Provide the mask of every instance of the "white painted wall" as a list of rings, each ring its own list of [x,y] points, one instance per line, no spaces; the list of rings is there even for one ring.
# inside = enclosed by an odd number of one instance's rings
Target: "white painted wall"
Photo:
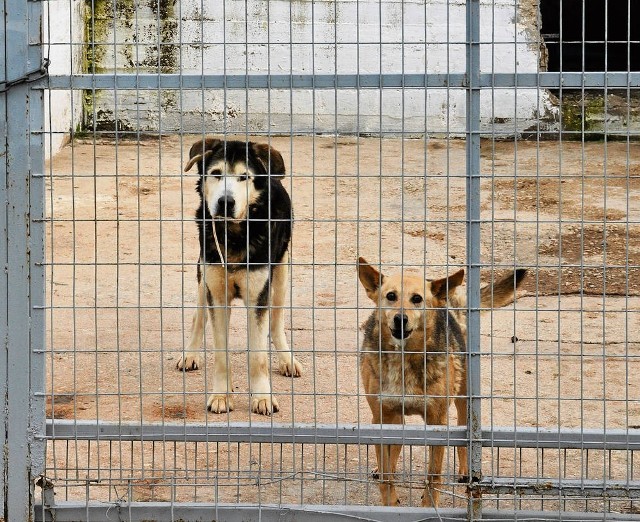
[[[141,0],[110,22],[105,41],[120,44],[108,48],[101,60],[105,72],[158,72],[158,33],[162,38],[164,72],[181,72],[185,74],[278,74],[425,73],[465,72],[465,2],[461,0],[235,0],[204,2],[200,0],[165,0],[166,9],[158,11],[158,0]],[[425,133],[464,133],[465,92],[461,90],[363,90],[311,90],[199,91],[140,91],[98,92],[95,105],[99,122],[104,127],[117,124],[120,129],[168,132],[242,132],[303,133],[310,132],[371,133],[386,132]],[[481,0],[481,40],[488,43],[481,48],[482,72],[538,72],[538,32],[531,11],[532,0]],[[553,109],[546,92],[533,89],[483,91],[482,116],[484,128],[496,122],[507,132],[522,131]],[[515,3],[529,5],[524,11]]]
[[[45,55],[49,56],[51,63],[49,69],[49,74],[69,74],[73,72],[82,72],[82,47],[80,43],[84,41],[84,23],[83,19],[84,5],[83,0],[49,0],[44,8],[43,31],[45,46]],[[45,153],[47,158],[54,154],[68,139],[70,130],[78,126],[82,117],[82,93],[78,91],[54,91],[44,90],[45,104]]]

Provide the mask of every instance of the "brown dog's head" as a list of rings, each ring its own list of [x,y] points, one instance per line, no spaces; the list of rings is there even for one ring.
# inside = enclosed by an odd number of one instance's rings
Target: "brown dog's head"
[[[464,278],[464,270],[460,270],[448,277],[430,281],[426,281],[418,276],[406,273],[395,274],[388,276],[384,275],[367,263],[365,259],[360,256],[358,268],[359,278],[368,296],[380,309],[381,328],[388,327],[392,337],[399,344],[409,339],[414,332],[423,332],[427,327],[426,314],[427,310],[446,306],[447,297],[460,286]]]

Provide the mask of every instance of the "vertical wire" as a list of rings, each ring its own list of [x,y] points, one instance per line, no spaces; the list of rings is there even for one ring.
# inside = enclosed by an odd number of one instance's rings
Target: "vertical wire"
[[[422,243],[422,266],[428,266],[427,234],[428,220],[428,199],[427,195],[429,178],[428,157],[427,152],[429,139],[429,131],[427,111],[428,103],[428,92],[427,83],[425,80],[424,91],[424,115],[423,113],[424,134],[422,155],[423,169],[423,178],[422,183],[423,197],[422,201],[424,210],[422,217],[423,234]],[[427,1],[423,5],[422,16],[424,17],[422,37],[423,53],[423,70],[421,71],[427,79],[428,69],[428,48],[427,43],[428,39],[427,30]],[[427,332],[427,327],[425,321],[422,330],[426,346]],[[423,290],[425,296],[426,294],[426,281],[427,275],[424,273],[423,282]],[[412,490],[410,488],[410,497],[409,502],[411,505],[411,494]],[[426,367],[426,356],[425,360],[423,368]],[[409,452],[413,453],[413,448],[411,447]],[[425,315],[429,312],[425,309],[424,313]],[[445,243],[445,250],[449,247]],[[409,462],[413,461],[412,457]]]
[[[495,0],[492,0],[491,5],[492,18],[491,29],[491,39],[490,43],[491,53],[491,64],[492,84],[490,92],[491,98],[492,123],[491,132],[491,190],[492,198],[495,193],[496,187],[495,179],[496,171],[496,149],[495,145],[496,141],[495,130],[496,92],[494,78],[496,66],[495,55],[496,57],[496,39],[495,28],[496,24],[495,5]],[[489,374],[490,386],[489,384],[490,395],[493,396],[494,388],[495,359],[501,356],[496,355],[496,348],[491,335],[489,342]],[[494,265],[495,225],[496,221],[495,210],[495,200],[491,206],[491,224],[490,228],[491,246],[491,272],[489,284],[493,283],[494,279]],[[494,403],[493,398],[489,398],[489,417],[490,421],[489,425],[492,431],[495,425],[494,410]],[[499,465],[496,471],[493,457],[490,461],[491,472],[493,476],[499,473]],[[492,309],[489,315],[490,331],[493,331],[494,323],[494,314]],[[490,455],[494,456],[495,448],[493,436],[490,442],[491,446],[489,450]],[[514,165],[514,190],[517,183],[516,174]],[[516,199],[514,194],[514,213],[515,215],[515,205]],[[515,120],[517,120],[517,113],[515,113]],[[514,215],[514,229],[516,220]],[[514,403],[515,401],[515,388],[514,390]]]
[[[603,112],[604,123],[603,148],[603,219],[602,226],[603,230],[602,243],[603,247],[602,288],[602,378],[603,385],[602,394],[602,428],[604,429],[608,426],[607,409],[607,331],[606,308],[607,296],[607,265],[608,261],[607,250],[607,202],[608,182],[607,177],[608,145],[608,137],[609,129],[607,116],[608,112],[608,98],[607,94],[608,88],[608,42],[609,38],[608,29],[609,17],[608,2],[604,2],[604,69]],[[609,460],[603,457],[603,487],[606,487],[608,473],[612,472]],[[605,500],[602,505],[603,513],[610,509],[610,501]]]
[[[184,123],[185,101],[185,95],[182,87],[178,91],[179,125],[178,123],[179,171],[173,174],[178,177],[179,189],[179,201],[180,209],[178,213],[180,237],[185,238],[185,183],[183,170],[184,160],[184,137],[186,132]],[[186,262],[185,257],[185,243],[184,239],[180,243],[180,255],[178,263],[180,275],[179,289],[180,301],[176,304],[179,308],[177,314],[180,327],[178,359],[184,356],[185,336],[185,283]],[[179,2],[177,18],[178,40],[178,76],[182,85],[184,66],[183,47],[184,49],[182,2]],[[187,401],[189,397],[185,384],[185,374],[182,370],[181,383],[182,388],[181,399],[181,405],[183,414],[182,425],[184,432],[182,446],[186,462],[187,444],[187,426],[188,416]],[[166,452],[162,450],[162,477],[166,482],[167,478]],[[178,478],[174,475],[168,480],[174,490]],[[166,424],[164,413],[161,421],[164,434]],[[197,501],[197,491],[194,485],[193,502]],[[161,448],[165,448],[167,443],[166,439],[163,435]],[[205,473],[206,479],[210,478],[208,466]],[[208,455],[208,447],[204,443],[204,452]],[[170,499],[172,509],[174,502],[174,498],[172,495]],[[195,454],[198,454],[198,447],[196,443],[195,448]],[[196,286],[196,296],[200,290]],[[195,306],[191,312],[197,313]],[[155,442],[153,456],[155,462]],[[198,45],[195,41],[191,45]],[[203,365],[205,360],[203,356]]]
[[[404,118],[405,110],[405,92],[404,85],[405,63],[405,25],[404,21],[405,11],[405,7],[404,0],[401,0],[400,6],[401,12],[400,21],[401,19],[400,50],[401,85],[400,100],[400,173],[391,173],[398,178],[400,185],[400,200],[401,210],[400,233],[400,261],[401,269],[405,269],[405,232],[406,228],[405,205],[405,126]],[[403,357],[401,362],[402,382],[406,384],[406,373],[405,358]],[[401,296],[404,295],[404,279],[401,279]],[[397,42],[390,41],[390,47],[395,50],[397,46]],[[403,431],[401,437],[401,443],[404,449],[405,435]],[[403,384],[403,405],[406,401],[406,392]],[[411,469],[409,466],[409,482],[412,478]],[[409,500],[411,500],[412,489],[409,487]],[[402,297],[400,302],[404,303],[404,298]],[[405,310],[400,310],[403,315]]]
[[[355,236],[356,250],[356,262],[361,251],[360,240],[361,229],[360,224],[361,209],[360,192],[361,188],[360,171],[361,154],[360,115],[361,92],[360,87],[360,62],[361,58],[360,51],[360,5],[357,1],[355,5],[356,19],[356,85],[355,148],[355,160],[356,170],[355,174],[356,192],[356,232]],[[357,329],[355,337],[356,345],[354,351],[356,366],[358,370],[355,378],[357,407],[356,408],[356,425],[360,426],[364,423],[359,405],[363,394],[359,373],[360,361],[360,341]],[[362,324],[360,309],[358,270],[357,266],[352,278],[355,285],[355,313],[357,326]],[[366,455],[363,463],[361,448],[362,444],[359,433],[356,445],[358,449],[358,456],[357,460],[358,470],[367,469],[368,460]],[[365,503],[370,503],[368,486],[365,490]],[[356,478],[360,478],[359,472]]]
[[[560,376],[564,359],[562,353],[561,325],[562,285],[562,273],[560,263],[563,250],[562,233],[563,229],[562,214],[562,198],[561,181],[563,176],[564,150],[565,144],[563,138],[565,134],[564,128],[566,123],[563,115],[564,101],[564,90],[560,81],[559,96],[560,118],[560,129],[558,143],[558,206],[557,229],[558,245],[557,290],[557,298],[556,321],[557,325],[556,348],[557,365]],[[563,73],[564,61],[564,5],[561,0],[559,7],[559,71],[561,77]],[[557,415],[557,426],[559,430],[562,423],[562,398],[562,380],[558,377],[556,391]],[[562,464],[561,459],[561,446],[559,442],[557,450],[559,469]],[[537,340],[539,337],[539,328],[537,322],[536,328]],[[582,452],[581,450],[580,465],[583,470]],[[569,140],[574,136],[569,135]],[[561,485],[561,476],[559,479]]]
[[[384,264],[382,255],[383,221],[382,194],[383,194],[383,132],[383,89],[380,85],[378,96],[379,109],[378,124],[379,137],[378,140],[378,162],[379,166],[378,177],[378,220],[378,267],[382,275]],[[383,50],[382,37],[383,17],[382,0],[378,0],[378,12],[379,16],[378,37],[378,47],[379,51],[378,62],[378,74],[383,74]],[[381,322],[382,316],[381,297],[379,297],[376,312],[378,315],[378,322]],[[379,415],[381,420],[380,429],[382,435],[382,423],[384,418],[382,408],[382,400],[379,400]],[[382,367],[382,353],[380,349],[378,355],[378,361],[379,367]],[[378,337],[378,347],[382,347],[382,336],[380,331]],[[382,373],[379,378],[379,390],[383,390]],[[383,446],[381,441],[380,446],[380,452],[382,456]],[[382,480],[384,475],[380,474],[379,478]]]
[[[271,16],[270,5],[267,1],[266,7],[267,11],[267,24],[266,28],[267,38],[267,73],[268,77],[267,100],[267,141],[269,146],[268,159],[269,166],[267,170],[269,177],[267,196],[269,222],[268,239],[269,251],[271,251],[273,239],[271,235],[271,214],[272,210],[271,193],[271,173],[270,163],[272,139],[271,114],[272,109],[271,88],[271,73],[272,69],[271,62]],[[272,382],[273,368],[273,359],[271,356],[270,344],[271,342],[272,300],[268,299],[269,304],[266,315],[267,327],[268,332],[267,341],[265,348],[266,352],[265,356],[268,358],[269,378]],[[274,459],[275,461],[274,448],[273,431],[272,432],[272,437],[269,447],[271,455],[271,470],[270,479],[274,480]],[[271,257],[269,257],[268,272],[268,284],[271,284],[272,264]],[[273,429],[273,415],[271,415],[269,421]],[[273,383],[271,382],[271,392],[273,398]],[[276,264],[281,264],[281,259],[275,261]],[[292,373],[296,371],[292,364]],[[282,502],[282,497],[280,493],[279,501]],[[247,196],[248,194],[248,183],[247,186]],[[258,462],[262,462],[261,458]],[[271,285],[269,292],[271,292]]]
[[[631,224],[630,215],[630,207],[631,139],[631,128],[627,125],[626,134],[626,163],[625,176],[626,204],[625,213],[627,217],[625,232],[625,244],[629,245]],[[629,369],[630,355],[629,349],[630,339],[629,325],[631,321],[629,317],[630,309],[630,297],[631,293],[629,276],[627,275],[625,284],[624,333],[625,382],[630,382],[630,373]],[[627,0],[627,72],[631,72],[631,0]],[[633,460],[634,452],[630,450],[629,432],[627,427],[627,483],[633,480]],[[625,387],[625,426],[630,427],[630,407],[631,401],[629,387]],[[626,121],[630,121],[631,109],[631,89],[629,85],[629,76],[627,76],[626,99]],[[630,274],[630,260],[629,249],[626,249],[624,263],[625,273]],[[632,509],[636,506],[631,501],[630,505]]]
[[[512,258],[516,259],[516,242],[518,223],[518,162],[519,158],[518,141],[518,92],[517,81],[514,90],[514,136],[513,141],[514,169],[513,198],[514,204],[513,213],[514,219],[513,236],[513,249]],[[518,359],[515,355],[515,344],[514,346],[513,369],[513,427],[515,432],[518,424],[518,403],[517,399],[520,392],[516,378],[518,366]],[[514,23],[513,31],[514,39],[514,45],[513,68],[516,75],[518,74],[518,44],[517,31]],[[514,443],[513,470],[513,476],[517,478],[519,474],[517,468],[518,460],[516,446]],[[518,2],[514,2],[514,20],[518,20]],[[521,510],[522,506],[521,499],[518,499],[517,508]],[[540,181],[536,171],[536,186]]]
[[[142,277],[142,239],[141,215],[142,209],[140,193],[141,187],[140,179],[141,165],[140,161],[141,149],[140,145],[141,141],[140,124],[140,105],[136,103],[136,107],[135,111],[137,124],[136,133],[136,195],[137,235],[138,239],[137,244],[137,316],[138,342],[138,380],[139,419],[141,430],[144,423],[144,397],[143,380],[141,370],[143,366],[142,347],[143,349],[142,334],[142,327],[143,323],[142,314],[142,287],[141,283]],[[135,61],[135,70],[136,81],[139,76],[139,45],[134,45]],[[138,10],[134,9],[134,35],[139,35],[139,27]],[[141,478],[144,479],[145,475],[145,451],[140,451],[141,466]],[[136,100],[141,98],[137,80],[135,92]],[[161,421],[164,425],[164,408],[162,408],[162,416]],[[141,445],[144,445],[143,436],[141,436]],[[155,470],[154,465],[151,470]]]
[[[288,269],[288,279],[287,283],[289,300],[289,307],[284,302],[282,312],[283,316],[285,311],[288,307],[289,317],[289,348],[292,358],[297,349],[295,349],[297,340],[295,338],[293,324],[294,297],[293,290],[294,272],[293,249],[293,234],[289,244]],[[290,197],[293,210],[295,206],[293,177],[294,139],[294,123],[293,119],[294,109],[294,103],[293,86],[289,90],[289,129],[290,127],[288,160],[289,170],[288,181],[290,189]],[[290,1],[288,5],[289,23],[289,43],[288,47],[289,55],[289,73],[292,77],[294,71],[293,62],[293,47],[294,43],[293,14],[292,4]],[[291,411],[291,425],[296,426],[296,414],[294,401],[295,389],[295,378],[290,380],[291,386],[291,393],[289,406]],[[292,472],[295,473],[298,468],[296,447],[293,436],[291,446]],[[294,215],[292,210],[291,223],[291,229],[293,233],[294,220]],[[298,503],[303,504],[303,497],[301,493]],[[304,475],[301,475],[300,485],[304,484]],[[299,469],[304,469],[301,465]],[[280,496],[282,503],[282,493]]]
[[[540,183],[536,183],[536,190],[535,197],[536,205],[534,227],[535,225],[535,265],[539,266],[540,238]],[[540,362],[541,355],[539,350],[538,335],[534,336],[535,370],[535,397],[540,397],[541,393],[540,380],[541,371]],[[542,37],[542,29],[544,21],[542,18],[540,8],[536,14],[536,26],[539,32],[539,39],[536,51],[536,62],[541,69],[542,57],[542,46],[546,45]],[[536,127],[535,160],[536,170],[536,177],[540,180],[540,149],[541,145],[540,138],[541,133],[540,122],[537,120]],[[540,76],[536,75],[536,114],[542,114],[542,110],[540,102],[542,91],[540,85]],[[541,465],[537,465],[537,477],[544,476],[544,449],[542,453]],[[536,401],[535,415],[536,425],[540,425],[540,404]],[[535,295],[536,304],[535,308],[536,320],[534,323],[536,330],[538,323],[538,293],[536,290]],[[515,354],[517,340],[515,326],[516,324],[517,314],[514,307],[514,354]],[[536,452],[540,450],[537,440],[536,442]],[[544,509],[544,499],[540,508]],[[514,260],[520,265],[520,259]],[[558,176],[558,185],[560,185],[560,180]],[[557,469],[560,470],[560,462]],[[530,273],[527,277],[531,277]]]
[[[338,357],[340,356],[338,352],[337,315],[337,310],[336,308],[338,292],[337,287],[337,278],[339,261],[338,244],[339,240],[338,235],[339,206],[338,197],[339,184],[338,183],[338,134],[339,128],[338,115],[339,91],[336,86],[334,90],[334,122],[333,173],[334,217],[333,224],[334,250],[333,255],[334,259],[333,268],[333,317],[334,333],[333,344],[335,356],[334,358],[335,392],[334,397],[335,419],[334,421],[337,426],[340,414],[339,405],[339,384],[338,380],[339,370]],[[332,15],[333,23],[333,57],[334,83],[337,87],[338,65],[338,41],[337,6],[337,2],[333,2],[333,11]],[[335,444],[336,462],[336,472],[338,472],[339,452],[339,445]],[[345,494],[346,498],[346,490],[347,482],[344,480]]]
[[[316,145],[316,98],[315,79],[312,80],[311,101],[312,116],[311,129],[312,133],[311,144],[312,155],[311,160],[311,182],[312,186],[311,193],[311,244],[316,245],[316,161],[315,157]],[[315,326],[316,314],[316,271],[317,265],[315,248],[313,248],[311,262],[311,324]],[[314,398],[318,397],[318,387],[317,376],[318,362],[316,358],[316,330],[314,326],[311,331],[312,369],[312,378],[313,394]],[[316,73],[315,52],[315,0],[311,0],[311,72],[314,79]],[[319,460],[317,440],[314,435],[314,463],[313,470],[319,470],[318,458]],[[314,422],[318,417],[318,408],[317,399],[313,400],[313,416]],[[323,500],[324,498],[324,481],[323,483]]]
[[[198,303],[199,286],[196,290],[196,303],[191,315],[204,314],[203,321],[202,336],[198,343],[202,350],[203,378],[204,387],[203,394],[203,399],[205,410],[205,417],[204,422],[208,432],[209,423],[208,394],[212,393],[209,382],[213,373],[208,368],[211,360],[215,361],[220,355],[216,350],[215,341],[207,342],[206,325],[207,320],[211,318],[211,311],[216,312],[215,305],[207,298],[208,286],[206,247],[207,235],[201,232],[198,226],[198,255],[196,263],[196,284],[205,286],[205,299],[203,304]],[[204,443],[205,450],[205,464],[207,470],[215,469],[213,478],[214,490],[214,501],[217,505],[220,500],[218,496],[219,476],[219,466],[212,466],[209,447],[212,443],[206,435]],[[200,37],[200,47],[199,60],[200,72],[204,80],[205,72],[205,49],[207,48],[205,34],[205,16],[201,16],[199,21]],[[201,126],[198,136],[204,149],[207,131],[207,126],[205,122],[205,107],[206,101],[204,81],[200,91],[201,117]],[[222,41],[226,42],[226,0],[222,0]],[[206,209],[203,203],[201,213],[197,218],[201,220],[202,231],[206,226]],[[222,67],[226,73],[226,45],[222,45]],[[226,90],[224,90],[222,111],[223,117],[223,123],[226,113]],[[206,165],[203,160],[201,181],[203,185],[206,178]],[[200,0],[199,4],[201,13],[205,13],[205,0]],[[186,372],[183,372],[183,388],[186,388]],[[201,270],[201,280],[197,281],[197,270]],[[215,4],[211,3],[211,10],[215,12]],[[208,347],[213,354],[208,356],[207,351]],[[212,215],[211,226],[215,226]],[[214,36],[213,40],[214,46],[217,42]],[[203,199],[202,192],[198,196]],[[215,458],[219,458],[217,452]],[[202,306],[203,310],[198,309]]]
[[[94,376],[96,384],[95,388],[96,408],[96,418],[100,418],[100,398],[98,384],[99,380],[98,369],[99,364],[97,347],[99,338],[98,333],[98,247],[97,243],[98,231],[97,198],[98,198],[97,183],[97,129],[96,90],[95,85],[92,88],[92,108],[93,140],[92,144],[93,148],[93,170],[92,177],[93,181],[94,227],[94,235],[93,239],[94,249],[93,255],[94,271],[93,275],[94,279],[94,304],[93,308],[94,320],[94,332],[95,346],[94,359],[95,363]],[[96,0],[92,0],[92,17],[91,22],[93,26],[92,41],[94,56],[96,51],[95,30]],[[98,438],[96,445],[97,457],[97,463],[101,462],[100,453],[101,445]],[[101,478],[101,468],[98,464],[98,479]],[[94,61],[92,74],[96,73]],[[74,374],[74,393],[76,392],[75,385],[76,382]],[[74,208],[75,206],[75,192],[73,196]],[[74,234],[74,248],[77,243]],[[74,268],[75,266],[75,247],[74,249]],[[78,418],[77,417],[74,410],[74,419]],[[75,225],[75,213],[74,215],[74,227]]]
[[[179,125],[178,123],[179,171],[171,174],[178,177],[179,189],[179,201],[180,209],[178,214],[180,237],[185,238],[185,186],[183,173],[184,157],[184,142],[185,128],[184,124],[185,98],[183,90],[181,86],[178,93]],[[178,358],[183,356],[185,343],[185,302],[184,298],[185,292],[185,243],[184,239],[180,243],[180,257],[178,262],[180,275],[179,290],[180,299],[177,305],[179,309],[177,314],[180,327],[180,349],[177,355]],[[182,419],[182,428],[184,432],[182,447],[186,463],[187,445],[187,424],[188,416],[187,401],[189,397],[185,385],[184,370],[181,377],[182,391],[181,395]],[[182,2],[179,2],[177,15],[178,45],[178,75],[182,86],[183,68],[183,25]],[[166,452],[162,450],[162,480],[167,480]],[[166,425],[164,411],[161,420],[163,432],[163,439],[161,443],[161,449],[166,447],[167,441],[164,435]],[[169,482],[174,490],[178,478],[174,475],[170,476]],[[154,462],[152,469],[156,470],[155,461],[155,442],[152,455]],[[194,484],[193,502],[198,500],[196,488]],[[204,443],[204,452],[208,455],[208,447]],[[198,446],[196,442],[194,453],[198,454]],[[170,499],[172,509],[174,502],[173,495]],[[205,473],[207,480],[209,477],[209,468]],[[185,483],[189,473],[185,471]],[[196,295],[200,292],[196,286]]]
[[[585,135],[587,131],[585,123],[585,97],[584,74],[586,70],[586,43],[587,39],[586,26],[586,12],[587,8],[585,0],[582,0],[581,23],[581,62],[582,78],[580,90],[582,102],[581,106],[580,151],[580,234],[580,251],[581,255],[579,260],[580,286],[579,296],[580,302],[579,334],[580,354],[580,429],[583,434],[586,427],[585,412],[585,395],[586,389],[584,375],[585,369],[584,326],[583,314],[584,306],[585,264],[584,258],[585,248],[585,233],[584,226],[585,214],[584,210],[585,188],[585,164],[586,160],[585,145]],[[588,472],[585,476],[581,476],[581,486],[588,477]],[[559,415],[559,422],[562,427],[562,420]],[[589,502],[585,501],[585,510]],[[589,462],[588,456],[586,460],[588,466]],[[561,263],[561,257],[557,260]],[[559,274],[562,271],[559,266]],[[560,219],[562,220],[562,213]]]
[[[224,304],[220,306],[214,303],[213,307],[214,313],[222,312],[224,319],[224,326],[228,333],[229,323],[228,319],[229,293],[226,263],[222,262],[222,269],[225,279],[223,287],[224,289]],[[229,127],[229,121],[227,108],[228,104],[228,87],[225,80],[223,94],[223,139],[224,155],[225,159],[227,154]],[[227,50],[227,0],[224,0],[222,4],[223,8],[222,18],[223,22],[223,73],[226,78],[228,70],[227,61],[228,57]],[[229,348],[229,336],[225,335],[225,346],[221,347],[216,345],[214,336],[214,342],[212,343],[214,355],[214,364],[217,357],[224,357],[226,362],[227,372],[231,371],[231,356]],[[232,454],[231,447],[231,430],[226,442],[227,446],[227,459],[226,468],[228,477],[231,469],[231,458]],[[228,248],[228,235],[225,228],[224,243],[225,259]],[[226,421],[230,423],[232,418],[228,407],[225,413]],[[248,411],[250,416],[251,400],[250,392],[247,392],[248,401]],[[225,160],[224,174],[228,174],[227,170],[228,166]],[[227,394],[233,394],[233,387],[231,390],[227,389]],[[238,459],[240,455],[240,448],[238,445]],[[215,222],[212,218],[212,226],[215,227]],[[248,347],[248,336],[247,334],[246,345]],[[215,379],[215,363],[214,368],[213,376]],[[247,110],[245,104],[245,119]],[[245,8],[245,17],[248,12]],[[245,99],[247,94],[245,90]]]
[[[252,355],[259,354],[262,348],[251,344],[249,333],[251,328],[252,314],[257,312],[257,307],[252,309],[252,304],[249,298],[249,274],[252,262],[249,253],[249,247],[250,241],[248,223],[247,221],[247,235],[245,245],[246,255],[245,276],[245,285],[247,289],[247,295],[245,299],[245,319],[247,323],[247,333],[245,349],[248,370],[247,375],[248,418],[249,426],[254,425],[251,413],[252,409],[253,393],[251,382]],[[249,17],[248,0],[244,0],[244,74],[248,79],[250,58],[249,49]],[[249,120],[249,90],[248,83],[245,87],[244,98],[245,109],[243,138],[246,145],[244,149],[243,160],[248,164]],[[260,486],[261,466],[257,474],[257,483],[258,507],[262,504],[262,490]],[[227,345],[225,349],[228,361],[227,372],[231,371],[231,363],[229,338],[227,334]],[[248,445],[248,460],[252,463],[254,451],[251,436],[249,436]],[[266,249],[270,253],[271,245],[271,236],[268,232]],[[270,208],[269,197],[267,197],[267,223],[270,219]],[[225,255],[227,251],[229,235],[225,228]],[[240,470],[240,459],[241,449],[239,445],[237,460],[237,469]],[[222,179],[226,182],[229,176],[235,172],[226,172]],[[228,277],[225,272],[225,291],[228,292]],[[239,494],[240,473],[238,473],[237,493]],[[259,41],[263,38],[259,31],[257,37]],[[230,321],[227,321],[226,328],[229,332]],[[271,258],[269,254],[268,265],[269,270]],[[264,5],[268,11],[268,4]],[[227,306],[229,306],[228,300],[226,300]]]
[[[114,86],[114,171],[113,176],[116,200],[115,227],[115,247],[114,251],[115,257],[115,298],[114,306],[115,310],[115,332],[116,384],[117,394],[118,438],[119,462],[123,463],[122,422],[121,364],[120,349],[120,310],[119,306],[120,296],[120,211],[119,185],[120,181],[118,160],[119,156],[118,111],[119,110],[118,89]],[[114,58],[113,69],[114,81],[117,75],[117,23],[118,7],[116,2],[113,2],[113,54]],[[121,482],[125,476],[121,466],[120,471]],[[109,267],[110,263],[105,260],[105,267]],[[95,348],[99,349],[99,341]],[[94,241],[98,242],[98,236]]]
[[[49,359],[50,397],[50,418],[55,422],[55,359],[56,347],[54,332],[55,318],[54,280],[55,270],[55,258],[54,254],[56,214],[54,204],[54,182],[56,177],[53,166],[53,128],[52,113],[50,109],[49,120],[49,159],[48,175],[49,181],[49,216],[46,215],[46,201],[44,209],[45,224],[48,228],[50,237],[49,252],[45,252],[44,262],[49,265],[48,276],[50,280],[49,287],[49,300],[45,302],[45,306],[49,306],[49,347],[50,355]],[[60,477],[58,468],[57,447],[56,442],[45,443],[45,450],[50,451],[54,465],[53,476],[54,481]],[[74,91],[70,90],[71,126],[70,136],[71,163],[73,167],[74,143]],[[72,10],[69,6],[69,12],[70,68],[73,72],[73,39]],[[50,5],[47,1],[46,14],[47,24],[46,31],[49,47],[51,42],[51,20]],[[51,109],[52,92],[48,89],[49,107]],[[52,439],[55,439],[55,423],[52,422]],[[44,243],[46,249],[46,227]],[[45,362],[44,360],[46,376],[46,359]],[[46,286],[46,276],[45,274],[45,288]]]

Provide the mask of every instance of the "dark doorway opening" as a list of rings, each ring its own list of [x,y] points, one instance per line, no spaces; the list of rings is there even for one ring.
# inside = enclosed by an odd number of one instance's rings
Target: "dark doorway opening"
[[[549,58],[548,71],[640,71],[640,0],[540,0],[542,27],[542,35],[546,43]]]

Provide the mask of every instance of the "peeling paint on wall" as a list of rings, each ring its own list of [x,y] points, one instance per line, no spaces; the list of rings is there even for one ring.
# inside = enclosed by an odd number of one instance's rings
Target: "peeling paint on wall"
[[[463,43],[465,36],[465,2],[461,0],[348,0],[232,0],[202,3],[198,0],[121,0],[88,0],[87,15],[93,14],[93,22],[87,24],[87,66],[98,72],[150,72],[196,74],[328,74],[433,73],[464,73],[465,51]],[[155,132],[222,132],[267,131],[274,133],[334,132],[347,133],[403,132],[410,134],[465,133],[465,91],[458,89],[400,90],[388,89],[356,92],[265,90],[191,91],[150,91],[89,92],[86,99],[87,126],[104,130]],[[482,35],[483,42],[495,37],[496,46],[482,46],[482,69],[487,72],[538,72],[541,51],[536,0],[482,0],[481,5]],[[506,132],[519,132],[538,123],[539,111],[550,121],[555,118],[551,97],[544,91],[521,89],[515,90],[483,91],[482,125]],[[355,34],[361,43],[356,49]],[[398,41],[404,34],[405,44]]]

